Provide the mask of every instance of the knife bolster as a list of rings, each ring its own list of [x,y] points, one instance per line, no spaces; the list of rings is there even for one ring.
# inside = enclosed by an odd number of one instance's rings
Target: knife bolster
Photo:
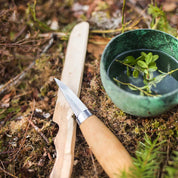
[[[80,126],[82,122],[84,122],[87,118],[91,116],[93,114],[87,109],[83,111],[76,117],[76,120],[79,126]]]

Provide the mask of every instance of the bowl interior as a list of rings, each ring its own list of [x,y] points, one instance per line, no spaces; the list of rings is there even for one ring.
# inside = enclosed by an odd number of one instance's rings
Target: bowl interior
[[[134,85],[140,87],[144,86],[143,79],[142,75],[140,73],[138,78],[135,78],[130,74],[130,76],[127,75],[127,67],[116,60],[118,60],[122,61],[125,57],[130,56],[134,56],[135,58],[139,57],[141,52],[143,52],[147,53],[151,51],[154,55],[158,55],[159,57],[156,63],[159,70],[166,73],[176,69],[177,67],[178,69],[178,62],[171,56],[165,53],[161,52],[157,50],[142,49],[136,50],[127,51],[118,55],[111,63],[107,70],[107,74],[112,81],[117,84],[119,83],[113,80],[116,79],[120,81],[125,83],[129,83]],[[160,82],[154,87],[153,85],[152,89],[152,93],[154,94],[158,94],[162,95],[173,91],[177,89],[178,87],[178,71],[175,72],[171,74],[173,75],[168,75]],[[127,85],[119,84],[119,87],[128,92],[139,95],[141,93],[137,90],[131,90]],[[154,77],[155,77],[161,74],[160,72],[156,71],[153,73]],[[133,72],[133,68],[131,71],[129,68],[129,70],[131,74]]]

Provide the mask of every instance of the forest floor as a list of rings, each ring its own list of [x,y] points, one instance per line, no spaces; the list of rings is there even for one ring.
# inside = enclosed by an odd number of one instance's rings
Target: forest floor
[[[58,88],[54,81],[54,77],[60,78],[65,58],[68,37],[74,25],[82,21],[88,21],[90,25],[90,31],[80,99],[85,103],[92,113],[99,117],[113,133],[118,137],[133,158],[139,141],[144,141],[145,132],[151,139],[155,139],[160,134],[159,141],[166,140],[162,148],[166,155],[161,164],[159,172],[159,177],[163,176],[164,172],[164,167],[169,163],[170,157],[173,151],[177,150],[178,110],[178,106],[165,113],[155,117],[147,118],[136,117],[125,113],[114,105],[106,93],[101,82],[99,66],[100,66],[100,58],[104,48],[111,38],[121,33],[122,11],[122,1],[110,0],[103,1],[99,0],[74,1],[70,0],[43,0],[39,1],[29,0],[10,0],[12,1],[1,0],[0,5],[0,177],[48,177],[51,171],[55,161],[56,153],[53,141],[58,130],[57,124],[52,121],[57,95]],[[108,177],[92,154],[78,127],[77,129],[74,164],[72,177]],[[154,19],[148,12],[150,1],[134,0],[127,1],[124,14],[125,18],[125,31],[142,28],[151,28],[150,22]],[[168,33],[175,33],[178,19],[177,12],[177,5],[176,1],[170,0],[158,0],[158,6],[163,8],[166,15],[167,21],[172,28]],[[159,30],[167,31],[164,28]],[[156,29],[160,29],[157,25]]]

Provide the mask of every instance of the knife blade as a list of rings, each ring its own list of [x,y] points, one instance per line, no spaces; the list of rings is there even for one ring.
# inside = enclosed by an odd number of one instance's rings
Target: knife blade
[[[73,91],[68,88],[65,84],[56,78],[54,78],[54,79],[61,90],[65,98],[70,106],[76,117],[77,121],[77,122],[79,125],[86,119],[93,114],[91,114],[91,113],[82,101],[79,99],[78,98],[73,92]]]
[[[55,80],[61,91],[77,118],[77,121],[82,132],[87,142],[90,147],[96,158],[103,168],[108,175],[108,176],[113,178],[118,176],[121,175],[122,171],[124,171],[128,172],[130,168],[132,165],[132,160],[128,152],[114,134],[95,116],[91,114],[87,107],[82,102],[72,91],[71,89],[67,87],[64,83],[59,80],[55,78]]]

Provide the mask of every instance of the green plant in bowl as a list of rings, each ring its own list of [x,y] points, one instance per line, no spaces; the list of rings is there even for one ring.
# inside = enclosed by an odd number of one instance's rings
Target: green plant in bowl
[[[162,73],[164,72],[159,71],[161,74],[154,76],[155,71],[158,71],[158,66],[157,68],[156,60],[160,57],[157,55],[153,55],[152,52],[147,53],[143,52],[142,51],[140,57],[134,58],[134,56],[128,56],[122,61],[121,62],[118,58],[116,61],[126,66],[127,68],[127,75],[129,78],[131,71],[129,70],[132,70],[132,75],[134,78],[138,78],[140,74],[141,75],[143,79],[143,84],[145,84],[141,87],[136,86],[130,83],[126,83],[122,82],[115,78],[112,79],[119,84],[129,85],[127,86],[132,90],[138,90],[140,91],[140,95],[155,96],[158,94],[152,95],[152,90],[153,86],[156,87],[157,83],[161,82],[167,75],[169,75],[178,70],[178,68],[167,73]]]
[[[100,67],[100,71],[102,83],[107,93],[115,105],[125,112],[134,115],[144,117],[150,116],[154,116],[162,113],[168,110],[178,104],[178,57],[178,40],[174,37],[166,33],[157,30],[145,29],[139,29],[126,32],[117,36],[110,41],[106,47],[102,55],[101,60]],[[143,95],[145,96],[140,95],[140,90],[133,90],[128,87],[128,83],[132,87],[136,86],[137,88],[145,87],[144,91],[155,96]],[[135,64],[131,65],[125,57],[132,56],[138,60]],[[137,71],[145,69],[143,71],[138,73]],[[123,83],[116,82],[116,80],[117,80]],[[152,68],[152,72],[148,69]],[[155,88],[154,83],[157,83]],[[157,54],[159,57],[157,60]],[[141,60],[139,59],[145,57]],[[155,61],[156,65],[153,63]],[[130,75],[128,77],[129,71]],[[154,82],[152,81],[154,78]]]

